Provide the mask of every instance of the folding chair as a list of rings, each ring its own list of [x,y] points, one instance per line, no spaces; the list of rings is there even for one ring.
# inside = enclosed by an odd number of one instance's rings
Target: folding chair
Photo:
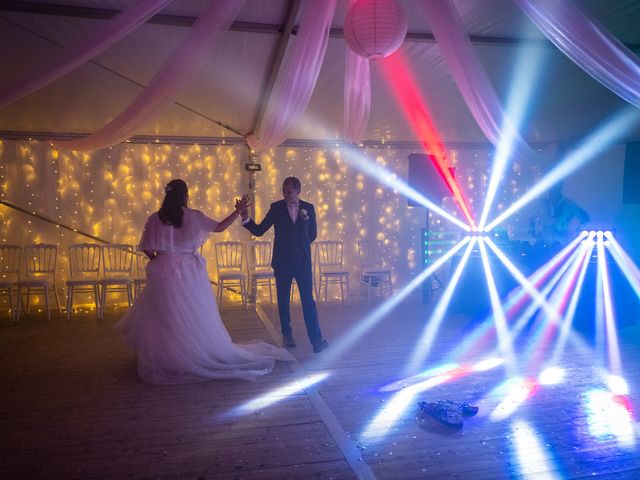
[[[49,292],[53,291],[59,313],[61,313],[61,309],[57,291],[56,282],[57,248],[55,245],[45,244],[33,244],[25,246],[24,251],[26,278],[15,283],[18,288],[18,301],[16,317],[16,321],[20,321],[23,289],[26,289],[26,298],[27,314],[30,314],[30,299],[31,295],[43,295],[45,299],[45,305],[48,319],[51,320],[49,300]]]
[[[128,244],[102,245],[103,269],[104,275],[99,282],[101,288],[100,311],[99,318],[103,318],[106,304],[107,293],[126,293],[129,307],[133,304],[132,271],[134,252],[133,246]]]
[[[244,251],[244,245],[240,242],[227,241],[215,243],[215,251],[216,263],[218,274],[218,304],[221,311],[223,306],[223,292],[225,288],[230,288],[235,287],[239,288],[243,307],[247,309],[247,274],[243,271]]]
[[[275,288],[275,278],[273,270],[271,266],[272,246],[271,242],[265,241],[253,241],[247,243],[248,261],[247,260],[249,279],[249,284],[257,302],[258,294],[258,288],[266,286],[269,290],[270,303],[273,303],[272,283]]]
[[[357,241],[357,248],[360,260],[361,271],[358,292],[358,299],[360,297],[364,286],[367,290],[367,303],[370,304],[372,291],[377,290],[381,297],[385,289],[390,295],[392,292],[392,273],[390,269],[386,268],[382,265],[382,242],[376,240],[362,239]]]
[[[327,301],[327,295],[329,284],[337,284],[340,286],[341,300],[345,301],[345,285],[348,298],[349,286],[349,272],[343,268],[343,241],[318,241],[316,244],[316,253],[320,279],[319,292],[319,297],[322,293],[323,284],[325,289],[324,294],[324,301]]]
[[[101,259],[101,249],[100,245],[91,243],[70,244],[68,250],[70,269],[70,277],[66,282],[67,294],[66,305],[67,319],[70,319],[73,306],[73,300],[74,294],[85,293],[93,294],[96,310],[96,315],[99,316],[100,309],[99,275]]]

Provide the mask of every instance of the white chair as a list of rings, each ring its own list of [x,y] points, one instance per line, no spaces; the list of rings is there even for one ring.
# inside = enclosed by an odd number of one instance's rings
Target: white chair
[[[258,288],[267,286],[269,290],[270,303],[273,303],[273,293],[272,284],[275,288],[275,278],[273,270],[271,267],[272,247],[271,242],[265,241],[253,241],[247,243],[247,260],[249,279],[249,283],[253,295],[256,299],[256,304],[258,297]]]
[[[61,309],[57,291],[56,282],[57,248],[55,245],[43,244],[33,244],[25,246],[24,251],[26,278],[15,283],[18,289],[18,301],[16,317],[16,321],[20,321],[23,289],[26,289],[26,298],[27,314],[30,314],[30,299],[31,295],[43,295],[45,299],[45,305],[48,319],[51,320],[49,297],[49,292],[53,291],[59,313],[61,313]]]
[[[325,289],[324,294],[324,301],[327,301],[328,287],[332,284],[337,284],[340,286],[341,300],[345,301],[345,285],[347,298],[349,293],[349,272],[343,268],[343,241],[318,241],[316,244],[316,254],[320,280],[319,285],[319,298],[322,293],[323,284]]]
[[[103,271],[104,275],[99,282],[101,288],[100,311],[99,318],[103,318],[106,304],[106,298],[108,293],[126,293],[129,307],[133,304],[132,273],[133,260],[135,253],[132,245],[126,244],[111,244],[102,246]]]
[[[17,245],[4,244],[0,246],[0,295],[6,295],[8,299],[9,312],[12,322],[15,318],[15,308],[13,304],[13,296],[16,285],[20,278],[21,247]]]
[[[216,263],[218,274],[218,304],[221,311],[223,306],[223,292],[225,288],[230,288],[237,287],[241,296],[242,304],[245,309],[247,308],[247,274],[243,271],[244,253],[244,245],[240,242],[227,241],[215,243],[215,251]]]
[[[136,255],[136,264],[137,276],[133,279],[134,295],[134,301],[136,300],[146,285],[146,268],[149,261],[149,257],[145,254],[138,252]]]
[[[360,297],[364,286],[367,290],[367,303],[370,304],[371,300],[372,291],[377,290],[380,296],[384,295],[385,289],[389,296],[392,292],[392,271],[382,265],[382,242],[375,240],[362,239],[357,241],[357,248],[360,260],[360,264],[361,270],[358,293],[358,299]]]
[[[96,315],[100,315],[100,304],[99,277],[101,258],[101,249],[100,245],[91,243],[83,243],[69,245],[68,250],[70,270],[70,274],[69,278],[66,282],[67,294],[66,305],[67,319],[70,319],[73,307],[73,300],[74,294],[93,294],[96,310]]]

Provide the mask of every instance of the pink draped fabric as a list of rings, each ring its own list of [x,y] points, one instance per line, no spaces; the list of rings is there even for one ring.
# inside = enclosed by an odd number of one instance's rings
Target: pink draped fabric
[[[102,129],[86,137],[76,140],[57,142],[56,147],[75,150],[94,150],[104,148],[121,142],[132,136],[136,129],[150,119],[162,107],[168,104],[187,85],[206,63],[208,54],[216,43],[228,29],[244,4],[244,0],[211,0],[190,31],[159,70],[144,90],[129,106]]]
[[[317,1],[303,1],[298,33],[291,41],[278,74],[263,116],[258,122],[258,129],[247,136],[247,142],[254,151],[261,151],[278,145],[286,139],[291,128],[306,108],[313,92],[326,50],[332,20],[336,5],[336,0]]]
[[[524,140],[504,111],[487,75],[474,52],[472,45],[464,29],[458,13],[450,0],[422,0],[423,8],[439,47],[455,81],[468,107],[479,126],[490,142],[497,147],[503,138],[509,138],[514,155],[528,159],[536,159],[537,155]]]
[[[344,134],[346,142],[355,143],[361,143],[366,133],[367,127],[369,122],[371,99],[370,67],[369,60],[356,54],[347,45],[346,50],[344,97]]]
[[[81,44],[64,52],[54,63],[9,86],[0,93],[0,108],[32,93],[62,77],[96,56],[130,33],[173,0],[142,0],[134,3],[111,19],[101,28],[97,30]]]
[[[630,50],[610,33],[607,29],[594,19],[589,17],[570,1],[546,0],[515,0],[517,4],[540,30],[569,58],[594,78],[619,96],[636,107],[640,107],[640,59]]]

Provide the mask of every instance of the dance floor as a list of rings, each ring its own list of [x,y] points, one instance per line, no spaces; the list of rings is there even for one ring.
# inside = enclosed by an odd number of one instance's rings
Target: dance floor
[[[122,313],[112,312],[102,321],[89,314],[51,319],[36,314],[12,325],[5,314],[0,320],[0,408],[2,437],[0,478],[93,479],[161,478],[172,479],[290,479],[333,478],[424,479],[575,478],[624,479],[640,478],[640,432],[636,417],[640,387],[639,326],[631,325],[618,329],[622,377],[607,377],[607,353],[576,333],[569,335],[561,355],[554,356],[558,335],[557,329],[537,330],[535,324],[524,327],[516,343],[501,346],[492,320],[461,314],[446,314],[438,329],[424,331],[433,309],[412,295],[387,314],[362,302],[321,304],[319,312],[324,334],[332,345],[320,354],[313,354],[307,341],[299,305],[294,305],[295,364],[279,363],[273,373],[254,382],[220,381],[174,386],[150,386],[137,380],[134,357],[112,328]],[[278,343],[276,307],[264,303],[258,310],[233,308],[223,312],[224,321],[236,342],[257,338]],[[478,415],[465,419],[462,428],[450,428],[418,410],[418,401],[468,402],[479,407]],[[511,351],[513,362],[504,361]],[[548,368],[553,357],[555,369]]]

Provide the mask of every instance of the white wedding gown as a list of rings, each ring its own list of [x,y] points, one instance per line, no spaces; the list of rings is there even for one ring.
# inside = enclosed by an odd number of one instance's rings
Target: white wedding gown
[[[205,260],[196,251],[218,224],[200,212],[185,207],[182,227],[178,229],[163,224],[156,213],[149,217],[139,246],[139,250],[158,251],[158,256],[148,263],[146,287],[123,318],[117,323],[116,328],[137,353],[139,375],[142,380],[156,384],[172,384],[196,382],[211,379],[235,378],[253,380],[272,371],[276,360],[289,361],[294,359],[286,350],[261,341],[242,344],[234,344],[221,319],[207,272]]]

